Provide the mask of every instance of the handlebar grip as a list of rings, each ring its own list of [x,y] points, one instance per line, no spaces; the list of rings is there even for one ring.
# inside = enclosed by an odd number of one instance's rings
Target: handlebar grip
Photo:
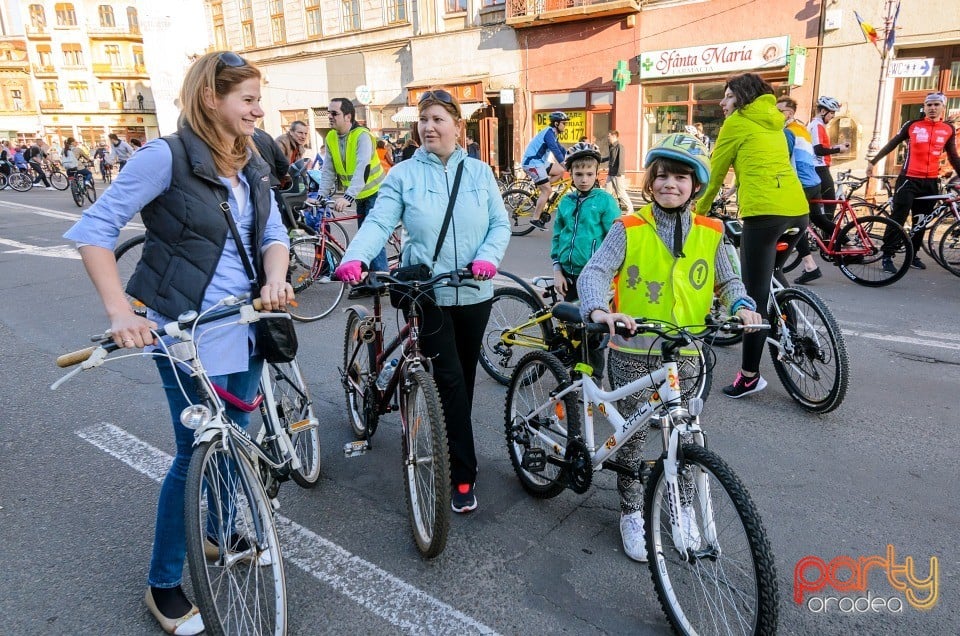
[[[98,347],[99,346],[91,346],[86,348],[65,354],[59,356],[56,360],[57,366],[63,368],[69,367],[87,360]]]
[[[252,302],[253,307],[257,311],[262,311],[263,308],[262,299],[258,298],[254,298]]]

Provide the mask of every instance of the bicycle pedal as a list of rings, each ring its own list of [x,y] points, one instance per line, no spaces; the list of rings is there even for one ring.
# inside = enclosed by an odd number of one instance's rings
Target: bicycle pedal
[[[344,444],[343,450],[346,457],[353,457],[365,454],[369,450],[370,446],[368,440],[358,440]]]
[[[532,472],[542,472],[546,467],[546,454],[543,449],[535,448],[524,450],[520,465],[526,470]]]
[[[274,510],[279,510],[280,508],[280,503],[278,499],[279,498],[274,497],[269,499],[271,500],[270,501],[272,506]]]
[[[318,427],[318,420],[307,418],[305,419],[291,423],[288,427],[288,431],[291,433],[298,433],[305,430]]]

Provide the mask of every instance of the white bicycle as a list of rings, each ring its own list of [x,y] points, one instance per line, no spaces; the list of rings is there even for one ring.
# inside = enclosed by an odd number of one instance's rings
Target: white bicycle
[[[506,398],[505,429],[509,457],[523,488],[535,498],[554,497],[567,488],[582,494],[590,488],[595,471],[607,469],[642,480],[645,489],[644,514],[647,550],[655,590],[671,625],[682,634],[773,634],[777,629],[779,597],[776,569],[762,520],[742,482],[720,457],[706,448],[706,438],[699,421],[704,400],[690,396],[684,408],[678,364],[680,349],[716,331],[743,329],[733,322],[698,327],[706,330],[696,336],[676,326],[639,320],[638,331],[657,335],[662,343],[662,367],[614,391],[600,390],[585,366],[576,365],[573,379],[561,361],[548,352],[534,351],[523,357],[514,371]],[[625,441],[645,427],[660,429],[663,454],[645,461],[638,472],[618,463],[613,456]],[[566,302],[553,307],[553,317],[589,332],[607,331],[606,325],[580,324],[579,308]],[[622,415],[615,402],[645,389],[655,389],[633,414]],[[598,413],[612,426],[613,431],[606,439],[595,440],[594,420]]]

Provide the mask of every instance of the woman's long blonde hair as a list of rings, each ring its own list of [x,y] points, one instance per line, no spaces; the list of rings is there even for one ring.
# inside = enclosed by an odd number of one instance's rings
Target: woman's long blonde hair
[[[227,176],[236,174],[247,164],[252,144],[250,137],[241,134],[232,144],[220,136],[216,114],[204,103],[205,94],[215,94],[219,99],[228,94],[239,84],[249,79],[262,77],[260,71],[248,62],[241,66],[229,66],[224,64],[218,73],[221,51],[206,54],[195,61],[188,70],[180,91],[181,118],[192,130],[210,148],[218,173]]]

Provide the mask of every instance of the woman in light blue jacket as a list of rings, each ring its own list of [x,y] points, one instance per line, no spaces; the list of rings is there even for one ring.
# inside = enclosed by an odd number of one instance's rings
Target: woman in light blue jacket
[[[493,291],[491,282],[511,236],[505,208],[493,174],[486,164],[470,157],[457,143],[463,128],[460,105],[449,92],[440,89],[427,91],[420,98],[418,129],[422,144],[410,160],[395,165],[381,185],[375,207],[351,242],[335,275],[350,284],[360,281],[362,264],[369,263],[385,245],[388,236],[399,221],[404,227],[401,265],[427,264],[435,274],[470,266],[479,288],[436,288],[436,306],[424,304],[420,341],[423,352],[433,359],[432,369],[444,409],[450,453],[452,509],[460,514],[477,509],[474,491],[477,466],[471,418],[476,370],[484,331],[489,316]],[[463,171],[449,227],[436,262],[433,258],[457,170],[463,163]]]

